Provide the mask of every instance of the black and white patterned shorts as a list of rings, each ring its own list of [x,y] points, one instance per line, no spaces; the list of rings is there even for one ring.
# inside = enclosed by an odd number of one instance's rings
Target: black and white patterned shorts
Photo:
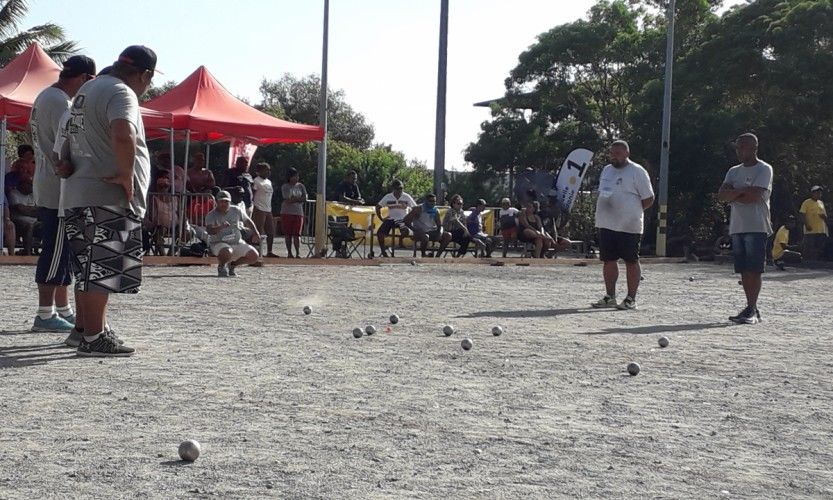
[[[116,206],[100,206],[67,209],[65,213],[65,228],[71,254],[71,262],[76,281],[76,289],[83,292],[114,293],[138,293],[141,284],[143,251],[141,235],[141,219],[127,209]]]

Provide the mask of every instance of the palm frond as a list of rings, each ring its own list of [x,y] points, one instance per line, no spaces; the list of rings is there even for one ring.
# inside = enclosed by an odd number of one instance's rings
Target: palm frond
[[[74,41],[66,41],[55,45],[44,47],[45,52],[55,61],[60,64],[79,51],[78,43]]]
[[[26,0],[7,0],[0,10],[0,38],[5,38],[14,35],[17,31],[19,24],[25,16],[28,10],[28,6]]]

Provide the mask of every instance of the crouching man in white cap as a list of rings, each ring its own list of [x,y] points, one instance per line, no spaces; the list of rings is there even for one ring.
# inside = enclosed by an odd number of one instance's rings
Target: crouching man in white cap
[[[252,264],[257,262],[259,256],[256,249],[244,241],[241,229],[246,226],[254,232],[253,243],[259,245],[259,235],[253,222],[244,211],[235,205],[231,205],[231,194],[226,191],[220,191],[217,195],[217,207],[206,215],[205,223],[208,234],[211,253],[218,257],[218,277],[236,276],[235,268],[242,264]]]

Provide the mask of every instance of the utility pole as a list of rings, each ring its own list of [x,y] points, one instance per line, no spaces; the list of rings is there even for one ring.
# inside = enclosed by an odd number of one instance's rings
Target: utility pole
[[[448,22],[448,16],[449,0],[441,0],[438,72],[436,122],[434,170],[434,191],[437,198],[437,204],[445,204],[444,195],[445,153],[446,123],[446,104],[447,70]]]
[[[657,256],[666,257],[666,249],[668,225],[668,187],[669,165],[671,108],[674,48],[675,0],[670,0],[667,9],[667,40],[665,74],[662,131],[660,166],[658,208],[658,219],[656,245]]]

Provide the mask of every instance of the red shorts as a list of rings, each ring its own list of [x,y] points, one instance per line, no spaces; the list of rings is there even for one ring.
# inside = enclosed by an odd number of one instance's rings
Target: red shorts
[[[516,238],[517,236],[517,227],[513,227],[508,229],[503,229],[501,230],[502,238],[505,240],[512,240]]]
[[[281,214],[281,227],[283,235],[288,236],[300,236],[302,231],[304,220],[304,215]]]

